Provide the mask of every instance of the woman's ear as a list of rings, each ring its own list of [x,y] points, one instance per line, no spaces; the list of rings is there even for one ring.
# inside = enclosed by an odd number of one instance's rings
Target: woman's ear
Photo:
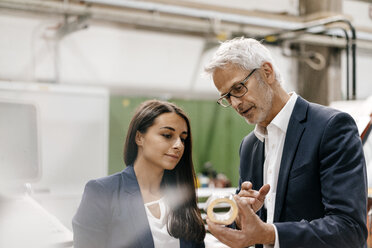
[[[137,131],[136,132],[135,141],[137,145],[138,146],[142,146],[143,140],[143,134],[141,132]]]

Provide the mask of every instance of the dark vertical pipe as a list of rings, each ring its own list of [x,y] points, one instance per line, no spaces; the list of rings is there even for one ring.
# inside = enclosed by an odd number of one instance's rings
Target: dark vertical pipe
[[[324,20],[317,21],[313,21],[305,24],[303,27],[295,29],[289,30],[285,30],[269,35],[264,36],[266,37],[270,37],[268,36],[276,37],[277,41],[281,35],[285,33],[292,32],[308,32],[308,29],[315,27],[324,26],[328,24],[340,22],[346,23],[349,27],[351,31],[351,39],[352,61],[352,100],[356,100],[356,32],[354,27],[349,20],[342,18],[343,19],[337,18],[336,19],[323,21]],[[350,36],[345,33],[345,38],[349,40],[349,44],[350,42],[350,38],[348,37]],[[347,93],[347,99],[349,99],[349,93]],[[350,45],[348,45],[347,51],[349,51],[349,49]]]
[[[352,59],[352,100],[355,100],[356,98],[356,32],[354,27],[349,20],[345,19],[343,19],[339,21],[348,24],[349,27],[351,31],[352,36],[351,37],[351,41]]]
[[[346,100],[350,100],[349,94],[350,96],[349,89],[349,81],[350,77],[349,72],[349,66],[350,62],[349,61],[350,45],[350,41],[348,33],[345,29],[341,29],[345,32],[344,33],[346,41],[346,48],[345,46],[346,52]]]

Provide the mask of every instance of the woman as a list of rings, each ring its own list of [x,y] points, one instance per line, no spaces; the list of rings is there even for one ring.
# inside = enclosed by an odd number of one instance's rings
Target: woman
[[[124,161],[128,166],[122,172],[95,180],[88,181],[79,208],[73,220],[74,242],[74,248],[170,247],[204,247],[205,227],[196,204],[195,183],[195,175],[192,160],[191,133],[189,121],[185,113],[174,104],[155,100],[149,100],[140,105],[132,119],[129,127],[124,149]]]

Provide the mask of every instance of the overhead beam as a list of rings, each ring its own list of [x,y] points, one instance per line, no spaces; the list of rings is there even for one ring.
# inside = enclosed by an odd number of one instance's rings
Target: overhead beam
[[[229,9],[225,12],[217,8],[211,10],[205,9],[208,6],[203,6],[199,9],[192,5],[188,7],[182,6],[172,6],[165,4],[155,2],[151,2],[120,0],[102,0],[68,1],[36,0],[2,0],[0,3],[0,8],[5,9],[37,13],[41,13],[47,15],[64,15],[87,16],[92,20],[120,23],[123,27],[161,32],[191,35],[211,38],[217,40],[223,37],[227,39],[239,35],[243,35],[252,37],[261,36],[275,32],[279,30],[291,30],[300,28],[319,20],[306,21],[309,16],[298,17],[278,15],[276,14],[264,14],[246,10],[236,11]],[[359,41],[372,44],[372,33],[364,32],[358,32]],[[328,46],[332,46],[335,33],[327,32],[324,37],[329,39],[329,42],[324,42],[323,45]],[[337,16],[329,16],[321,20],[326,21],[336,18],[346,18],[339,15]],[[320,39],[318,43],[322,43],[325,39]],[[316,38],[311,42],[317,42]],[[369,49],[371,45],[364,48]]]

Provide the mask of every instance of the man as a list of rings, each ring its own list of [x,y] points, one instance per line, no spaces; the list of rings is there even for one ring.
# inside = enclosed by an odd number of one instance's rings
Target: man
[[[225,107],[232,106],[248,123],[256,124],[255,130],[243,139],[240,148],[240,179],[238,193],[235,197],[239,208],[239,216],[236,221],[236,229],[221,226],[207,220],[209,230],[222,242],[232,247],[245,247],[260,243],[267,247],[279,247],[283,248],[300,247],[323,248],[321,247],[352,248],[365,247],[367,234],[366,223],[366,207],[367,193],[365,163],[362,146],[355,123],[348,114],[326,107],[308,102],[293,92],[288,94],[281,86],[281,77],[268,50],[254,39],[238,38],[221,44],[209,64],[205,67],[205,71],[212,75],[214,83],[221,95],[218,103]]]

